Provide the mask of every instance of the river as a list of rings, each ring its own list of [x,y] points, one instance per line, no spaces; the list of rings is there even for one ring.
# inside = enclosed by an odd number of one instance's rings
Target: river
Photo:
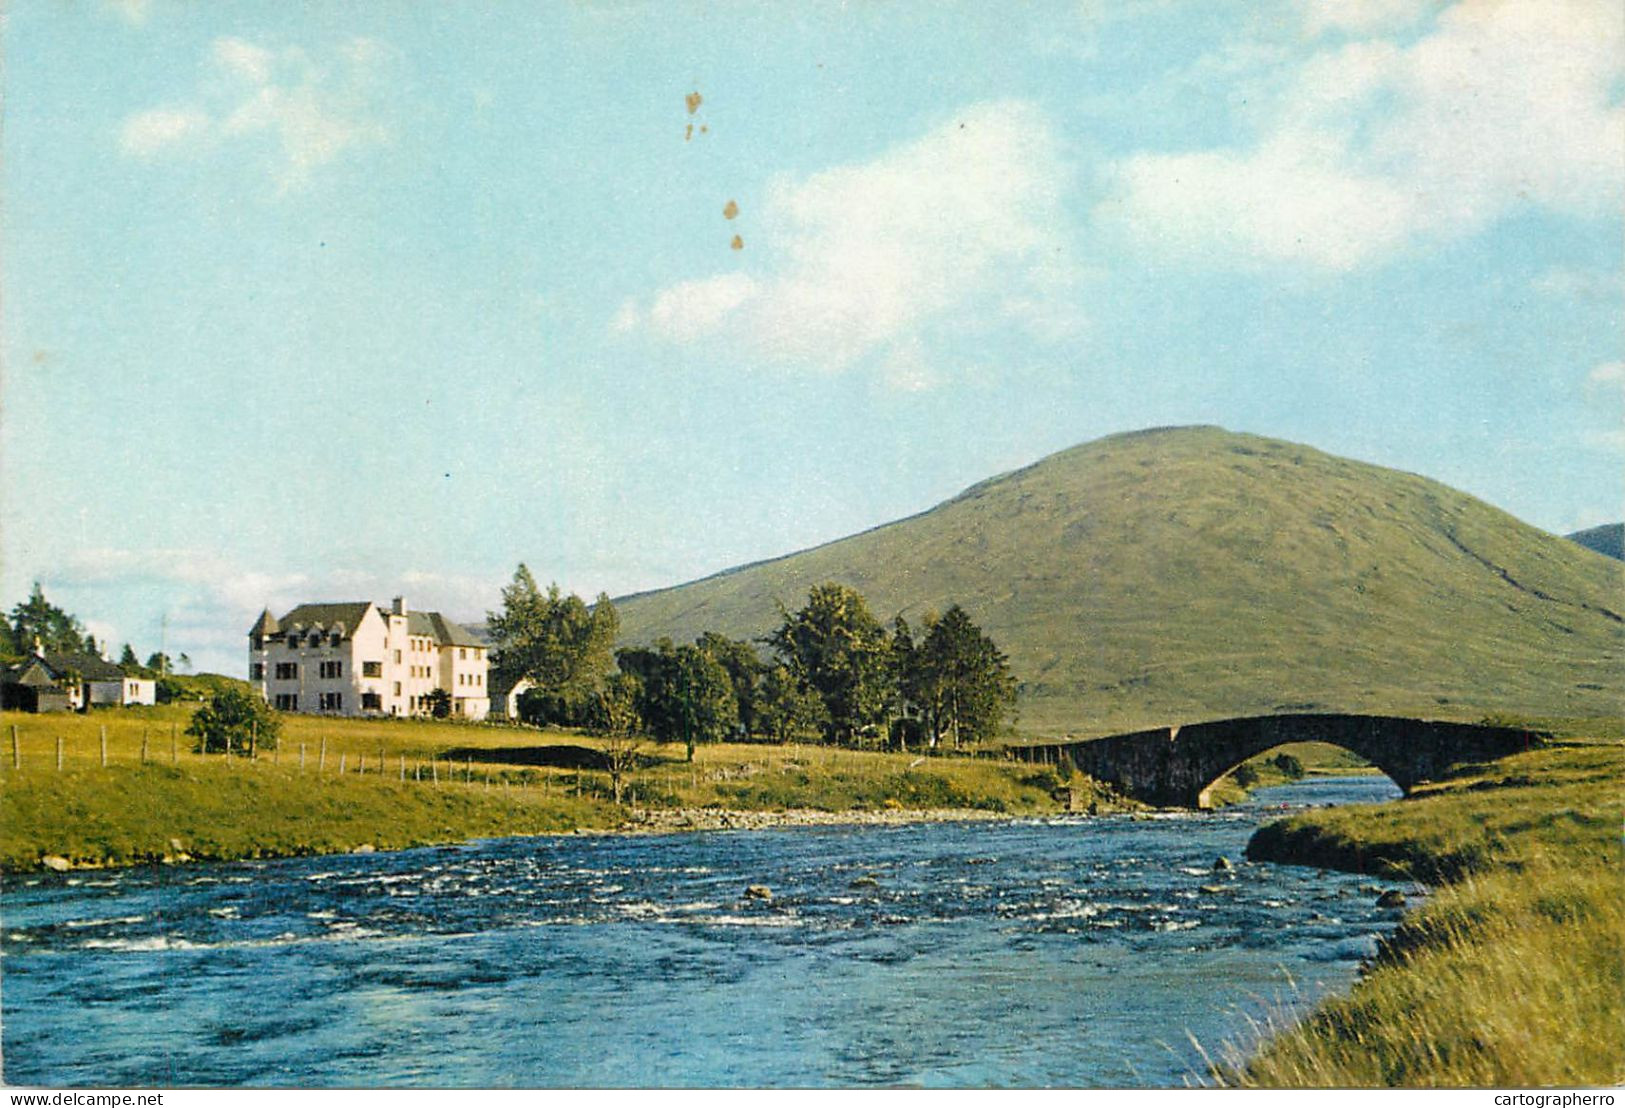
[[[1327,990],[1344,990],[1398,913],[1377,908],[1367,878],[1241,861],[1251,830],[1288,806],[1388,799],[1398,792],[1385,777],[1307,781],[1257,792],[1248,804],[1217,813],[694,833],[652,836],[506,839],[405,852],[8,878],[0,897],[0,1009],[5,1081],[33,1085],[629,1087],[1172,1086],[1201,1080],[1202,1054],[1247,1044],[1251,1019],[1304,1009]],[[742,897],[747,883],[772,887],[770,903]],[[1234,871],[1214,872],[1219,855],[1236,861]]]

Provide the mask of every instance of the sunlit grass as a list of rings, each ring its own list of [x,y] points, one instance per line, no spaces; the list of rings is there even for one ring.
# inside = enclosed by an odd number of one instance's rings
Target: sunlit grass
[[[220,858],[345,850],[366,842],[381,848],[491,836],[617,827],[638,807],[845,811],[958,808],[1017,814],[1058,810],[1062,784],[1051,770],[995,759],[955,759],[801,746],[703,744],[690,764],[682,745],[641,744],[638,767],[625,780],[625,806],[610,804],[611,785],[598,754],[604,742],[582,734],[434,721],[356,720],[286,714],[277,749],[258,748],[254,758],[196,754],[184,732],[191,708],[165,706],[58,715],[0,714],[0,868],[35,867],[45,854],[86,862],[121,863],[174,855],[173,839],[193,857]]]
[[[1349,996],[1328,1002],[1306,1021],[1278,1032],[1257,1054],[1221,1075],[1235,1083],[1264,1086],[1530,1086],[1615,1084],[1625,1078],[1625,873],[1619,836],[1625,787],[1625,750],[1615,744],[1539,750],[1471,768],[1405,802],[1315,811],[1261,830],[1249,852],[1257,856],[1445,882],[1402,925]]]

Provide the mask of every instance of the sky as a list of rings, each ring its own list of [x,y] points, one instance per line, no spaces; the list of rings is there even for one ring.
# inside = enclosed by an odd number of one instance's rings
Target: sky
[[[1612,0],[1120,0],[1014,3],[340,3],[10,0],[3,25],[0,245],[0,605],[10,609],[35,582],[112,645],[189,654],[196,668],[242,674],[251,619],[304,601],[377,599],[480,620],[519,564],[586,596],[658,587],[806,547],[927,508],[977,481],[1099,436],[1151,426],[1212,423],[1431,476],[1559,534],[1625,516],[1625,227],[1625,8]]]

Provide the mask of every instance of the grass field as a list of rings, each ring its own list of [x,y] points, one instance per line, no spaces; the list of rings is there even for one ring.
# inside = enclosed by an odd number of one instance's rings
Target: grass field
[[[46,854],[92,864],[131,863],[179,853],[215,859],[328,852],[369,844],[381,849],[478,837],[618,827],[633,807],[849,810],[962,808],[1018,814],[1056,811],[1059,781],[1050,770],[992,759],[931,758],[804,746],[702,745],[690,765],[681,746],[644,745],[627,783],[626,807],[614,805],[598,739],[526,728],[419,721],[370,721],[287,715],[277,750],[259,749],[255,758],[195,755],[184,732],[191,708],[167,706],[72,715],[0,715],[0,869],[33,869]],[[20,768],[14,766],[11,737],[15,727]],[[102,765],[102,731],[106,732],[107,766]]]
[[[1248,852],[1254,857],[1439,882],[1434,894],[1406,919],[1350,995],[1327,1003],[1308,1020],[1273,1037],[1260,1052],[1225,1075],[1235,1083],[1264,1086],[1498,1086],[1605,1085],[1625,1080],[1625,870],[1620,833],[1625,781],[1625,746],[1610,743],[1560,745],[1465,769],[1449,781],[1424,787],[1404,802],[1310,812],[1260,830]]]

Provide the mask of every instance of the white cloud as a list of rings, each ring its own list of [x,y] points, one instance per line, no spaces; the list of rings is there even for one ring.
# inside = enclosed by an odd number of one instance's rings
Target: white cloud
[[[653,332],[681,343],[719,332],[737,339],[763,359],[839,370],[871,354],[881,357],[919,339],[933,325],[1018,323],[1039,316],[1033,301],[1065,293],[1055,276],[1066,271],[1061,203],[1067,176],[1047,119],[1030,103],[1007,101],[975,105],[918,138],[865,163],[839,166],[800,178],[783,175],[769,183],[752,247],[766,271],[681,282],[656,294],[648,318]]]
[[[136,26],[143,25],[150,13],[150,0],[106,0],[106,7],[130,24]]]
[[[383,604],[402,593],[414,609],[440,610],[453,619],[481,622],[487,609],[499,603],[500,579],[410,569],[395,573],[379,570],[272,571],[248,566],[216,553],[186,549],[129,550],[97,549],[79,554],[50,576],[48,587],[71,598],[74,610],[105,612],[122,610],[132,623],[154,621],[158,611],[168,615],[167,648],[171,654],[189,653],[198,668],[234,673],[244,670],[246,630],[264,606],[279,615],[300,602],[370,600]],[[86,622],[99,639],[119,646],[123,640],[115,624]],[[142,642],[137,648],[150,653],[159,644]]]
[[[712,331],[731,313],[756,295],[758,290],[755,280],[742,273],[733,273],[677,284],[659,293],[649,311],[649,326],[657,332],[674,341],[686,342]]]
[[[1625,32],[1619,7],[1605,0],[1467,0],[1442,13],[1431,31],[1406,46],[1359,40],[1316,53],[1300,67],[1252,145],[1179,153],[1141,153],[1124,159],[1112,170],[1110,195],[1097,211],[1103,220],[1145,245],[1225,263],[1288,260],[1336,270],[1379,261],[1412,244],[1476,232],[1525,204],[1586,217],[1617,211],[1625,185],[1625,109],[1618,100]]]
[[[1625,362],[1619,361],[1609,361],[1596,366],[1588,373],[1587,382],[1596,385],[1614,386],[1625,385]]]
[[[200,138],[239,143],[260,135],[272,139],[274,171],[281,192],[296,189],[307,181],[312,171],[334,161],[347,150],[388,140],[388,129],[374,119],[374,107],[382,92],[384,70],[392,57],[388,49],[373,39],[355,39],[337,46],[318,59],[297,48],[277,52],[236,37],[221,37],[211,44],[208,54],[211,69],[218,79],[204,81],[197,105],[140,111],[127,118],[121,132],[121,145],[128,154],[148,155],[167,147],[201,148]]]
[[[125,152],[135,156],[148,157],[169,149],[184,147],[208,136],[211,124],[208,115],[195,108],[160,108],[138,112],[126,118],[120,130],[120,146]]]
[[[610,331],[619,334],[626,334],[637,330],[643,320],[636,298],[627,298],[622,303],[610,321]]]
[[[1355,34],[1365,34],[1402,29],[1415,25],[1428,12],[1441,6],[1438,0],[1309,0],[1304,12],[1305,29],[1313,35],[1334,31]]]

